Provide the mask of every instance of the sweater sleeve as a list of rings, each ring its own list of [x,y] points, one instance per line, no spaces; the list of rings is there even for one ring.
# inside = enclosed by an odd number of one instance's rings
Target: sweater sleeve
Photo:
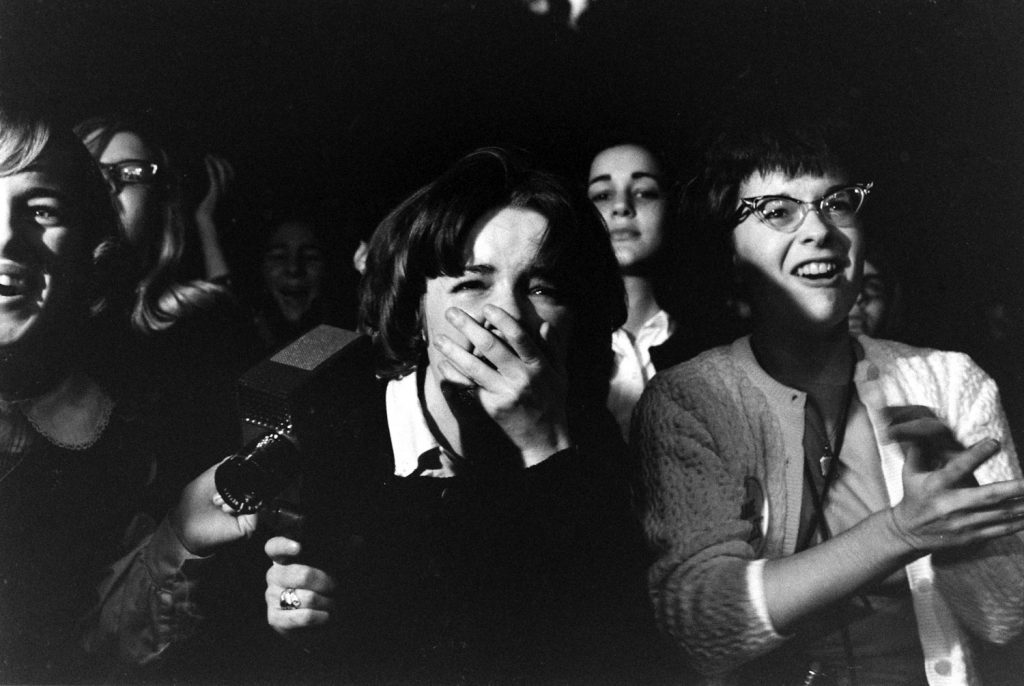
[[[1019,534],[996,539],[975,548],[966,554],[933,556],[937,587],[961,623],[974,635],[994,643],[1005,643],[1018,634],[1024,626],[1024,542]],[[970,445],[984,438],[996,438],[1003,448],[976,471],[977,480],[983,484],[1021,477],[1021,470],[995,382],[965,356],[957,356],[953,359],[966,363],[965,373],[955,375],[952,409],[956,414],[948,418],[962,444]]]
[[[195,557],[184,548],[166,519],[153,529],[152,519],[149,524],[150,533],[142,535],[137,545],[126,555],[112,565],[99,589],[99,600],[85,637],[86,649],[93,654],[115,653],[122,662],[141,666],[157,659],[170,645],[192,634],[201,620],[193,595],[196,581],[187,572],[202,564],[202,559]]]
[[[749,541],[753,540],[753,525],[743,517],[745,470],[736,464],[740,457],[731,453],[739,444],[751,445],[749,424],[736,408],[736,404],[719,382],[714,384],[703,374],[684,375],[676,370],[656,377],[643,396],[634,418],[633,447],[637,454],[643,497],[641,511],[645,534],[658,555],[648,575],[649,589],[659,627],[681,647],[694,668],[708,675],[728,671],[779,646],[786,639],[775,631],[765,609],[761,579],[762,565],[755,562],[757,554]]]

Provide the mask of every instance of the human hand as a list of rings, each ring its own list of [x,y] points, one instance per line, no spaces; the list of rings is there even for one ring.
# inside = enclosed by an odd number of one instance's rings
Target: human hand
[[[224,545],[252,536],[257,526],[257,515],[239,515],[226,504],[217,492],[214,475],[218,465],[213,465],[184,488],[177,505],[169,514],[170,525],[182,544],[190,553],[201,557],[208,556]]]
[[[208,154],[203,157],[209,183],[207,191],[197,207],[195,213],[197,223],[200,228],[215,227],[215,213],[218,206],[234,179],[235,173],[233,166],[225,158],[212,154]]]
[[[297,637],[302,635],[303,630],[326,625],[330,622],[336,605],[333,596],[336,584],[332,577],[322,570],[295,562],[296,557],[301,553],[301,544],[279,535],[268,540],[265,546],[265,552],[274,562],[266,574],[267,588],[265,594],[268,624],[278,633],[287,637]],[[299,605],[293,607],[286,605],[285,589],[291,590],[291,595]]]
[[[561,342],[555,339],[556,333],[547,321],[540,325],[538,343],[507,311],[492,305],[483,307],[484,323],[478,322],[460,308],[452,307],[445,312],[446,318],[467,340],[472,353],[442,333],[432,343],[444,357],[438,370],[444,379],[455,387],[474,391],[482,409],[500,428],[520,452],[525,467],[531,466],[570,446],[566,408],[568,377],[563,362],[551,352],[561,349]]]
[[[903,471],[904,498],[890,510],[894,531],[908,545],[922,553],[961,548],[1024,530],[1024,480],[1018,479],[979,486],[972,472],[1000,450],[999,442],[987,438],[965,449],[948,428],[927,408],[916,406],[886,408],[890,423],[887,432],[889,440],[902,442],[906,458]]]

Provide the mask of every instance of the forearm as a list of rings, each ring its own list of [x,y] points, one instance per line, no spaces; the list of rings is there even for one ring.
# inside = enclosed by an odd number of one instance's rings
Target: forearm
[[[94,613],[94,620],[85,637],[85,647],[91,653],[114,652],[123,661],[133,664],[145,664],[155,659],[172,643],[191,634],[201,618],[192,598],[195,582],[185,575],[186,564],[197,564],[198,558],[185,551],[166,519],[131,552],[113,565],[108,576],[99,588],[99,603]]]
[[[768,561],[764,570],[765,601],[775,629],[784,633],[791,631],[804,618],[849,597],[871,582],[884,578],[923,554],[904,542],[895,526],[889,510],[882,510],[871,515],[855,526],[832,539],[793,555]]]
[[[786,637],[775,630],[763,606],[763,591],[761,584],[764,561],[741,557],[740,553],[749,552],[741,542],[731,542],[704,551],[684,561],[672,556],[663,557],[652,568],[649,576],[650,592],[658,626],[683,649],[691,666],[705,675],[730,671],[777,648],[786,641]]]
[[[217,227],[210,216],[196,212],[196,226],[204,262],[206,280],[213,281],[230,275],[230,269],[218,237]]]

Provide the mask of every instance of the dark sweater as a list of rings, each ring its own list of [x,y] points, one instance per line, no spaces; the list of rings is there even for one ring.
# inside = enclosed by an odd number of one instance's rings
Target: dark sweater
[[[370,345],[367,340],[346,351],[351,356],[314,408],[316,435],[304,441],[308,456],[303,476],[302,499],[311,516],[305,535],[306,563],[328,570],[338,580],[336,623],[322,634],[311,653],[296,652],[266,629],[261,590],[249,589],[244,613],[208,585],[209,597],[222,599],[199,644],[210,653],[199,659],[195,650],[175,650],[190,657],[176,662],[169,675],[179,679],[200,663],[217,666],[214,680],[323,681],[362,684],[449,684],[650,683],[658,643],[643,591],[644,552],[638,532],[629,515],[627,487],[617,473],[624,465],[616,430],[602,410],[573,412],[586,420],[571,428],[580,450],[562,453],[529,470],[483,470],[447,479],[395,476],[385,405],[386,382],[374,377]],[[224,635],[232,634],[246,657],[226,667]],[[260,579],[269,561],[257,565]],[[221,584],[240,576],[222,575]]]

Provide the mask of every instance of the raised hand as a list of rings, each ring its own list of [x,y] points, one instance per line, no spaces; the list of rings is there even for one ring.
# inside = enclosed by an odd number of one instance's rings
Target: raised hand
[[[265,552],[274,561],[266,575],[267,586],[265,596],[268,623],[278,633],[287,637],[300,637],[305,630],[326,625],[331,621],[335,606],[333,595],[336,585],[332,577],[322,570],[295,562],[301,551],[301,544],[288,538],[278,536],[269,539],[265,546]]]
[[[474,390],[484,412],[493,419],[521,453],[525,465],[530,466],[571,445],[566,415],[568,380],[564,365],[552,351],[560,349],[561,342],[555,340],[552,328],[547,322],[541,323],[538,342],[506,310],[487,304],[483,309],[484,322],[478,322],[460,308],[451,307],[444,313],[450,324],[465,336],[474,352],[460,346],[442,333],[432,343],[445,356],[438,370],[448,383],[466,390]]]
[[[208,154],[203,157],[209,183],[206,193],[196,208],[196,219],[202,225],[204,219],[213,225],[216,210],[234,179],[235,173],[233,166],[225,158],[212,154]]]
[[[968,546],[1024,530],[1024,480],[1018,479],[979,486],[972,472],[1000,450],[999,442],[988,438],[966,448],[957,441],[948,427],[926,408],[910,406],[888,408],[889,419],[888,438],[903,444],[906,460],[903,470],[904,499],[891,509],[893,525],[902,539],[916,550],[924,553]]]

